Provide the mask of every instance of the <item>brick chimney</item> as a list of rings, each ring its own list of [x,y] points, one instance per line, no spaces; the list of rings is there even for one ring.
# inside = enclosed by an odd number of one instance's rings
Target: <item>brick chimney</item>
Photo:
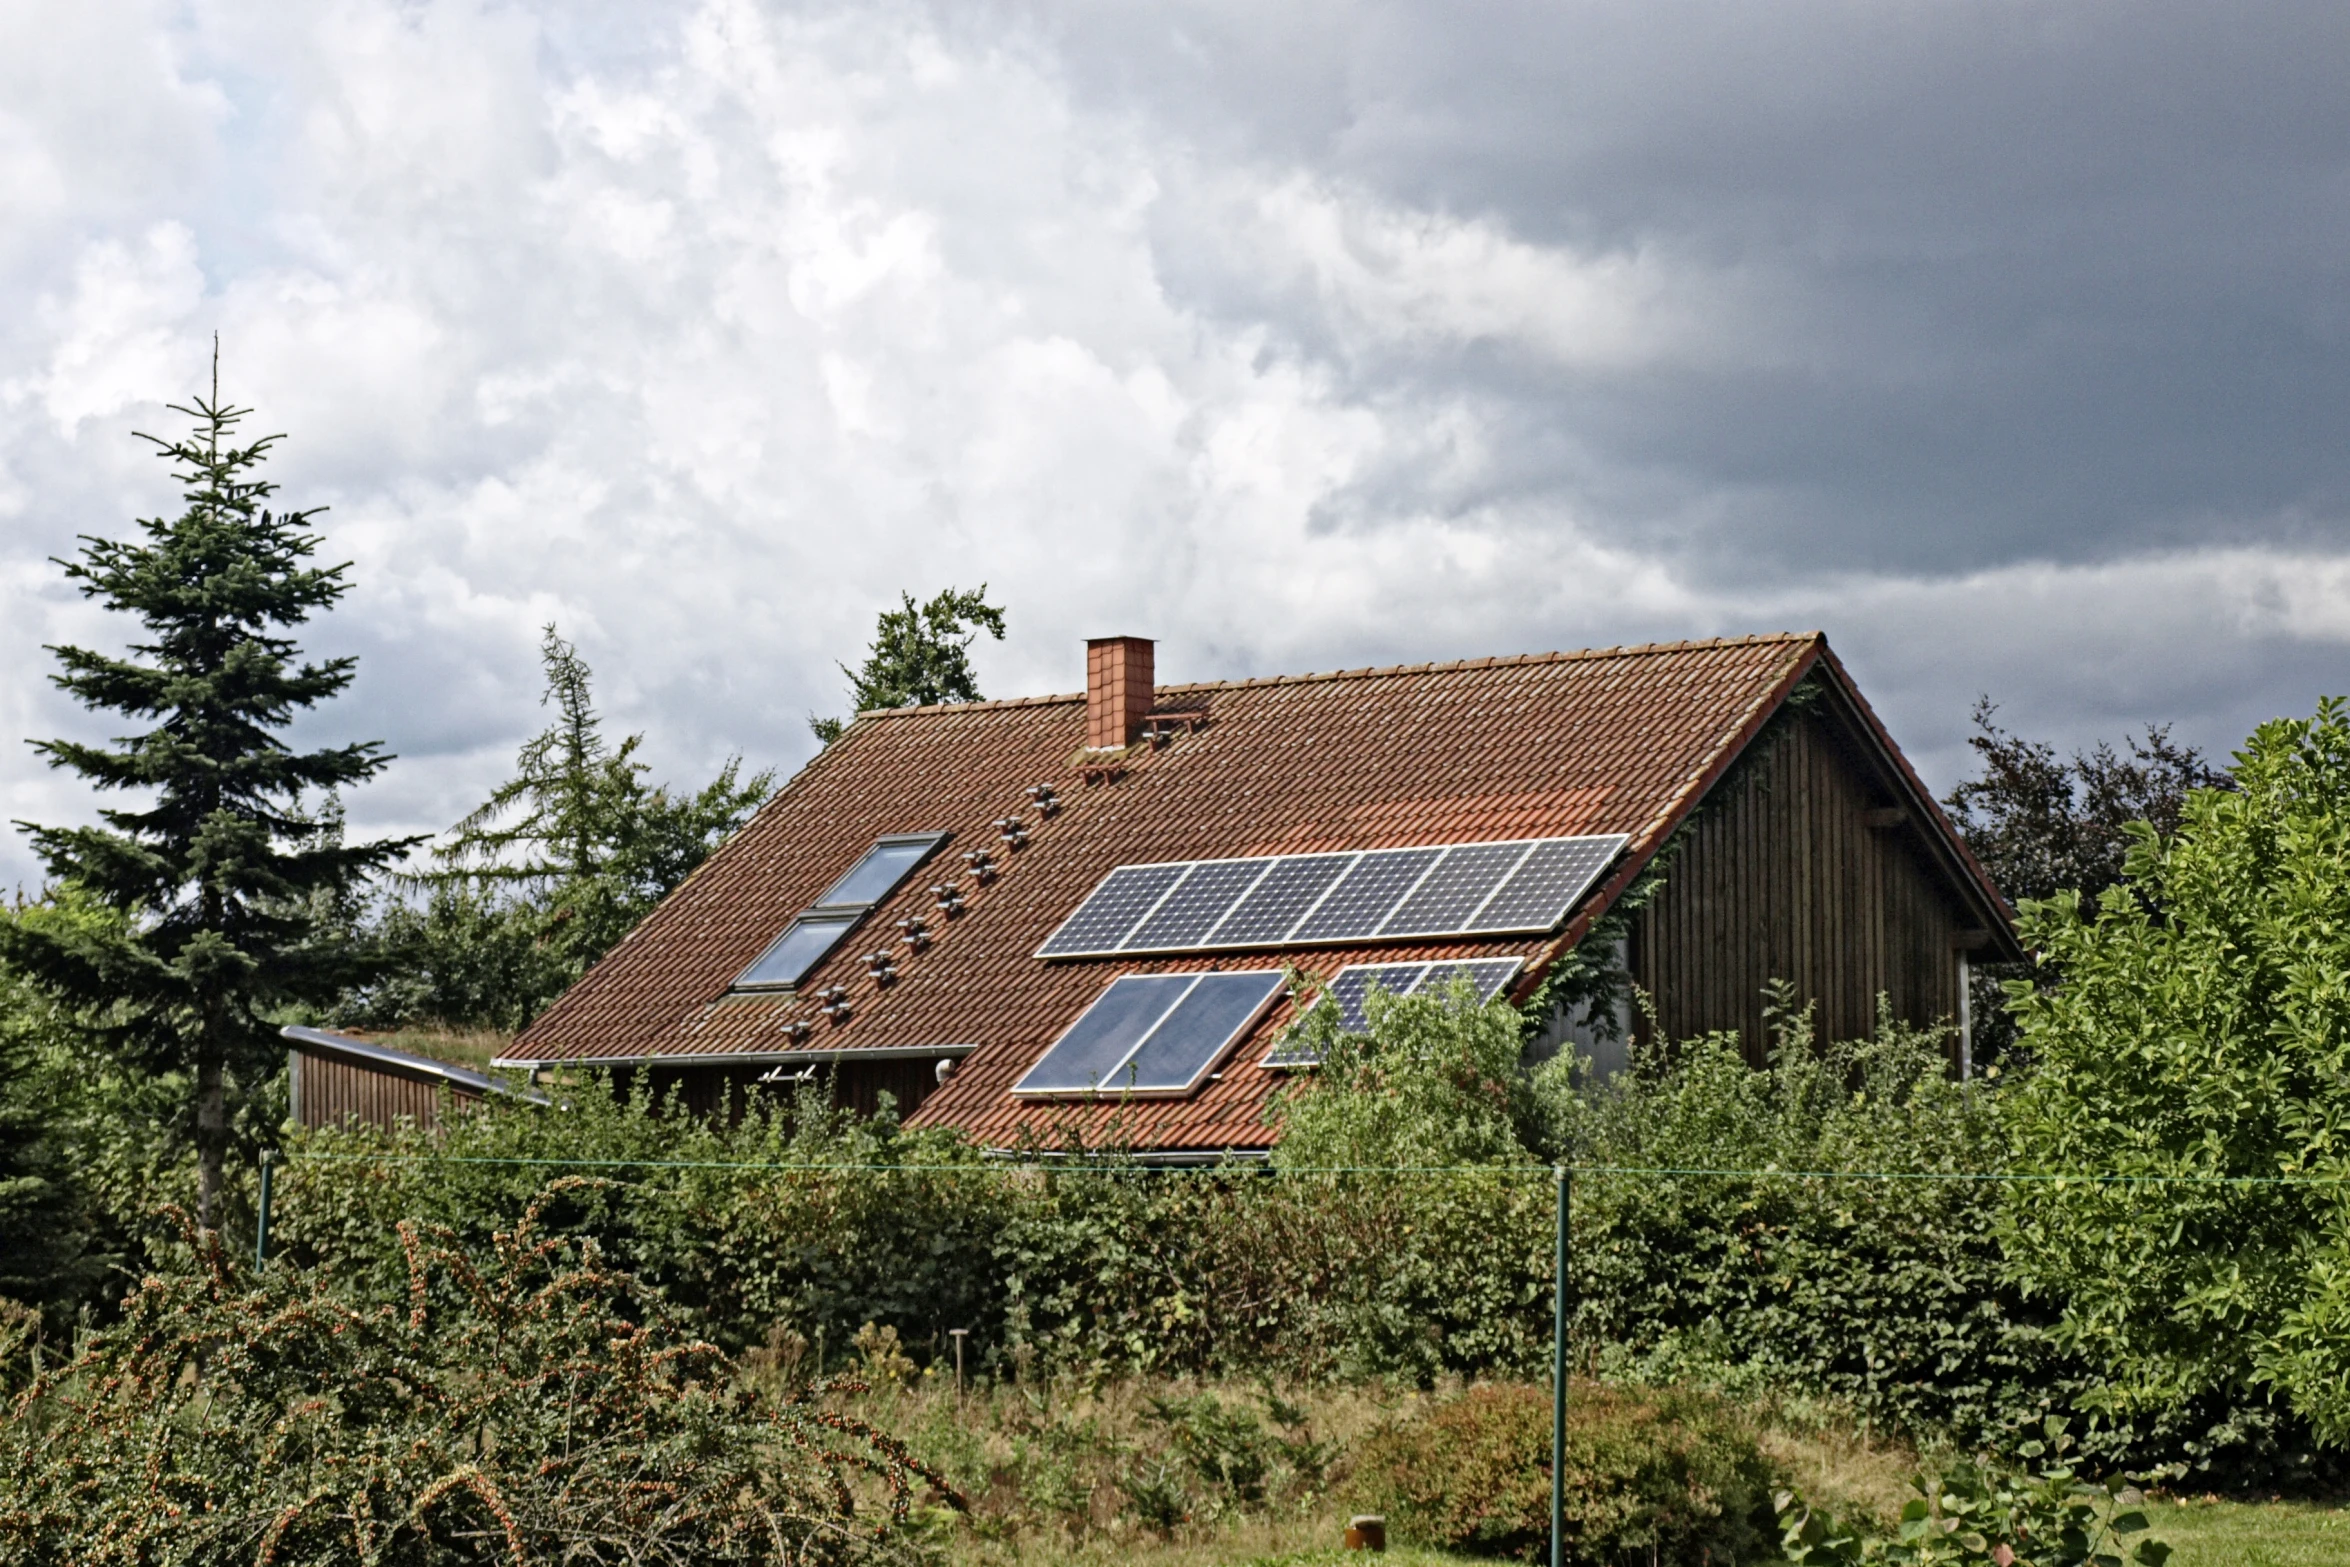
[[[1122,749],[1133,741],[1138,727],[1154,706],[1154,641],[1137,637],[1091,638],[1087,644],[1087,748],[1101,750]]]

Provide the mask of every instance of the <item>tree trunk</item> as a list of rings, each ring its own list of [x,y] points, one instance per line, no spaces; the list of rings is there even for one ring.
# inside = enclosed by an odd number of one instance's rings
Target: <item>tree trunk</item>
[[[208,1231],[216,1226],[227,1132],[227,1122],[223,1065],[217,1057],[207,1057],[198,1063],[196,1091],[196,1143],[199,1161],[198,1224]]]

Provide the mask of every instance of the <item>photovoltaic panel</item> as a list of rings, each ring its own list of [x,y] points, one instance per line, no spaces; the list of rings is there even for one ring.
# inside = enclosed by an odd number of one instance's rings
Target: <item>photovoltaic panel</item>
[[[1625,835],[1547,840],[1539,844],[1489,901],[1465,923],[1468,932],[1536,931],[1552,929],[1585,893],[1629,841]]]
[[[1347,1033],[1362,1033],[1368,1030],[1368,997],[1375,986],[1398,998],[1410,993],[1430,966],[1426,962],[1416,963],[1353,965],[1343,968],[1332,982],[1327,993],[1330,1003],[1339,1007],[1341,1026]]]
[[[1036,952],[1042,958],[1102,957],[1120,954],[1307,945],[1420,937],[1542,932],[1556,927],[1628,840],[1612,835],[1120,866],[1112,871]]]
[[[1190,867],[1180,862],[1171,864],[1123,866],[1111,872],[1079,908],[1053,934],[1038,951],[1040,957],[1109,952],[1118,944]]]
[[[1424,873],[1444,852],[1441,848],[1413,848],[1366,853],[1290,934],[1289,941],[1300,944],[1370,937]]]
[[[1206,944],[1232,946],[1280,943],[1298,921],[1357,858],[1351,853],[1288,856],[1275,861],[1271,870],[1236,904],[1223,923],[1210,932]]]
[[[1433,962],[1413,987],[1414,993],[1441,993],[1449,989],[1456,979],[1466,976],[1481,1003],[1491,1001],[1517,972],[1522,965],[1521,958],[1503,958]]]
[[[1184,950],[1195,947],[1274,862],[1268,858],[1197,862],[1161,903],[1121,944],[1123,951]]]
[[[1526,843],[1455,845],[1378,930],[1382,937],[1457,932],[1493,895],[1511,872],[1526,858],[1530,845]]]
[[[1480,1002],[1492,1000],[1522,967],[1521,958],[1507,958],[1353,965],[1342,968],[1329,984],[1321,1003],[1339,1007],[1341,1030],[1358,1035],[1369,1031],[1368,1000],[1374,984],[1391,995],[1440,994],[1448,989],[1457,977],[1467,976]],[[1268,1068],[1302,1068],[1320,1064],[1321,1053],[1293,1037],[1283,1040],[1261,1063]]]
[[[1137,1045],[1176,1006],[1197,975],[1129,975],[1120,977],[1064,1032],[1012,1090],[1016,1094],[1055,1094],[1115,1092],[1127,1087],[1124,1070]]]
[[[1187,1094],[1194,1090],[1238,1038],[1269,1006],[1282,989],[1282,974],[1276,970],[1203,975],[1141,1043],[1130,1064],[1116,1074],[1121,1084],[1129,1080],[1137,1094]]]

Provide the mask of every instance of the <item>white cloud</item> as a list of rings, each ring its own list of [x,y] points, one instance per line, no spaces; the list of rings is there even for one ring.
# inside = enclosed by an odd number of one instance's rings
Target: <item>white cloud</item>
[[[2028,661],[2069,657],[2084,622],[2132,647],[2315,645],[2341,639],[2350,560],[2247,553],[1920,578],[1813,571],[1806,586],[1720,585],[1625,526],[1621,497],[1649,487],[1734,526],[1739,487],[1606,456],[1569,414],[1628,373],[1743,372],[1783,354],[1744,274],[1647,239],[1535,240],[1493,213],[1405,199],[1324,165],[1219,151],[1080,93],[1035,34],[942,28],[897,5],[794,11],[716,0],[668,17],[436,1],[340,0],[295,12],[234,2],[130,21],[157,102],[110,161],[93,161],[92,106],[115,90],[91,57],[58,56],[76,91],[0,107],[0,229],[37,217],[23,318],[0,338],[0,398],[21,416],[0,431],[0,712],[14,733],[107,732],[43,689],[40,641],[123,635],[67,593],[41,558],[172,501],[127,432],[194,387],[214,327],[224,334],[227,393],[291,436],[275,466],[291,504],[332,504],[321,524],[356,588],[312,640],[363,656],[361,683],[319,731],[387,737],[405,759],[354,807],[363,825],[433,829],[474,803],[537,721],[537,627],[557,621],[594,662],[612,720],[648,732],[656,764],[689,776],[738,749],[763,764],[806,754],[805,714],[838,706],[837,672],[897,592],[985,581],[1012,608],[1013,640],[978,652],[991,691],[1067,689],[1082,635],[1129,630],[1165,638],[1161,669],[1176,679],[1826,622],[1901,714],[1960,713],[1978,678],[2050,684]],[[0,749],[5,815],[59,818],[87,809],[78,786]],[[20,851],[0,846],[0,875],[28,874]]]

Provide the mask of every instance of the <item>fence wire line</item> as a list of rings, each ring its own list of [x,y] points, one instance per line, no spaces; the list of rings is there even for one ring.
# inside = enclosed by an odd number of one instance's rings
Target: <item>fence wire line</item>
[[[1395,1175],[1509,1178],[1611,1176],[1653,1178],[1706,1178],[1845,1182],[2033,1184],[2097,1186],[2338,1187],[2350,1184],[2350,1175],[2241,1176],[2197,1174],[2094,1174],[2033,1172],[1829,1171],[1759,1167],[1653,1167],[1604,1165],[1278,1166],[1248,1162],[1180,1165],[1002,1159],[974,1165],[846,1164],[419,1154],[340,1153],[278,1150],[277,1157],[288,1162],[392,1163],[623,1169],[723,1170],[818,1174],[981,1175],[1036,1174],[1219,1176]]]

